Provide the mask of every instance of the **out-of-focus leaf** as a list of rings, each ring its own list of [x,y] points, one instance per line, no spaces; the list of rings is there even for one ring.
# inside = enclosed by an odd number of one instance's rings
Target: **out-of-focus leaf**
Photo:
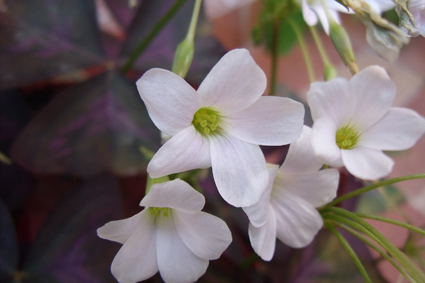
[[[177,13],[174,17],[163,29],[152,42],[143,54],[139,57],[134,66],[134,70],[145,71],[151,68],[162,68],[171,70],[175,52],[178,45],[185,37],[188,30],[193,9],[194,1],[187,1]],[[221,46],[215,39],[210,36],[208,24],[201,10],[198,22],[195,38],[195,51],[193,61],[186,78],[189,81],[195,84],[199,84],[225,52]],[[172,5],[176,1],[172,0],[157,0],[155,1],[143,1],[128,32],[128,40],[123,47],[120,61],[122,62],[134,51],[136,47],[146,36]]]
[[[16,237],[15,228],[8,210],[6,206],[0,198],[0,282],[5,282],[12,281],[13,275],[16,271],[18,264],[19,249]]]
[[[414,17],[410,12],[408,8],[411,1],[407,0],[394,0],[394,1],[397,5],[396,9],[399,15],[400,21],[400,26],[401,30],[405,32],[407,35],[412,36],[416,36],[420,35],[420,31],[417,29],[416,24]]]
[[[134,84],[116,72],[107,72],[88,81],[68,89],[54,98],[31,122],[22,133],[12,147],[11,154],[14,160],[29,170],[34,172],[59,174],[64,173],[81,176],[91,176],[105,171],[109,171],[123,175],[134,175],[145,170],[147,162],[139,149],[141,145],[151,150],[156,150],[160,144],[159,132],[150,119]]]
[[[97,238],[96,229],[109,221],[121,218],[121,210],[120,199],[117,181],[112,175],[101,175],[85,181],[80,188],[70,191],[48,216],[33,245],[23,265],[23,272],[25,276],[25,282],[32,283],[93,283],[116,282],[110,272],[110,265],[120,245]]]
[[[96,19],[93,1],[89,0],[6,0],[4,6],[6,7],[5,12],[0,12],[0,89],[7,89],[20,86],[64,74],[77,71],[81,69],[100,64],[104,61]]]
[[[388,185],[383,188],[385,191],[386,196],[384,197],[379,190],[376,189],[368,192],[362,195],[361,196],[357,204],[356,211],[371,214],[377,214],[382,212],[387,211],[392,208],[390,202],[395,205],[398,205],[406,201],[403,196],[400,192],[399,193],[393,185]]]

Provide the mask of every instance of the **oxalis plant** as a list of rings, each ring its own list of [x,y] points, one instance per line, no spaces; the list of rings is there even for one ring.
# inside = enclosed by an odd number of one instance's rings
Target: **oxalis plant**
[[[425,235],[425,230],[410,223],[356,210],[355,203],[370,197],[373,190],[383,194],[387,207],[396,207],[398,203],[385,192],[397,183],[425,178],[425,173],[387,179],[395,164],[387,151],[403,151],[412,148],[425,132],[425,119],[411,109],[392,106],[397,94],[396,86],[384,67],[373,65],[359,70],[351,44],[350,33],[342,26],[339,13],[350,13],[365,25],[367,42],[376,54],[389,61],[397,60],[400,50],[415,36],[425,36],[425,0],[396,1],[264,0],[254,4],[260,9],[251,35],[255,44],[264,44],[272,60],[269,80],[246,48],[224,50],[205,30],[208,20],[255,1],[235,0],[118,1],[0,0],[0,50],[3,128],[9,132],[23,110],[17,101],[30,89],[54,81],[68,84],[44,106],[28,115],[30,122],[5,138],[0,157],[5,188],[0,191],[0,282],[110,282],[133,283],[146,280],[153,282],[363,282],[387,282],[376,267],[385,260],[398,274],[393,282],[425,282],[423,247],[420,243]],[[305,101],[277,93],[278,55],[289,50],[296,41],[300,45],[307,69],[298,76],[308,76],[311,82]],[[59,186],[67,182],[57,201],[29,246],[24,245],[22,211],[30,209],[34,198],[46,204],[51,196],[33,188],[20,190],[26,177],[41,186]],[[321,42],[321,32],[329,37],[352,76],[348,79],[339,76]],[[316,80],[309,53],[305,45],[306,30],[310,31],[323,63],[324,80]],[[407,230],[408,238],[400,248],[388,239],[373,225],[382,222]],[[143,208],[129,211],[124,182],[134,180],[137,193],[129,198]],[[110,38],[99,32],[99,25],[114,35]],[[18,171],[21,182],[7,180]]]

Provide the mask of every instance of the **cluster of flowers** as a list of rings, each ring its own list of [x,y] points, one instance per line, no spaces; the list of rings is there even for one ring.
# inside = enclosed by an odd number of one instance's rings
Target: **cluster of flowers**
[[[314,121],[312,129],[303,125],[304,109],[302,104],[288,98],[262,96],[266,86],[266,76],[246,50],[238,49],[229,52],[217,63],[196,91],[180,77],[170,71],[152,68],[137,81],[137,87],[152,120],[161,131],[171,137],[158,151],[149,163],[147,170],[152,179],[194,169],[212,167],[212,173],[220,195],[231,205],[243,208],[249,219],[249,236],[253,249],[264,261],[273,258],[276,237],[289,246],[299,248],[308,245],[324,224],[316,208],[328,203],[335,197],[340,173],[335,169],[321,169],[323,164],[339,167],[345,165],[349,172],[362,179],[378,179],[390,173],[394,162],[381,150],[401,150],[411,147],[425,131],[425,120],[412,110],[400,108],[390,108],[397,90],[383,68],[374,66],[364,69],[349,81],[339,78],[326,82],[313,83],[308,94],[308,101]],[[119,282],[137,282],[152,277],[158,270],[165,282],[193,282],[205,273],[210,260],[217,259],[232,241],[231,233],[223,220],[201,211],[205,202],[204,196],[180,179],[153,184],[140,203],[145,209],[131,218],[111,222],[98,229],[98,236],[123,244],[110,269]],[[286,158],[282,166],[267,164],[259,145],[280,145],[291,144]]]

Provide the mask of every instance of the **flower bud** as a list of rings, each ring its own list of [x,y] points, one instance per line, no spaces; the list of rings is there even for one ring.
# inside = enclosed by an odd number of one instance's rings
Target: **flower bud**
[[[358,68],[356,62],[355,56],[354,55],[349,37],[344,28],[335,22],[330,22],[330,37],[333,43],[345,65],[349,67],[350,71],[354,74],[358,72]]]
[[[185,38],[178,46],[175,54],[172,68],[172,72],[176,73],[178,75],[183,78],[185,77],[190,67],[193,58],[194,52],[194,45],[193,40],[189,39],[190,38]]]
[[[333,79],[337,77],[337,72],[335,68],[332,64],[326,64],[324,68],[324,77],[325,81],[328,81]]]

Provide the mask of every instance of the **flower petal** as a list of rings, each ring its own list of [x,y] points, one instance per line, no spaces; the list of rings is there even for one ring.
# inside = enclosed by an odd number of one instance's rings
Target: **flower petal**
[[[258,202],[268,183],[268,172],[264,156],[258,145],[249,144],[229,136],[217,136],[210,139],[211,152],[212,170],[215,182],[219,192],[225,201],[236,207],[243,207],[250,206]]]
[[[148,194],[144,197],[140,203],[141,206],[150,207],[166,207],[179,210],[183,212],[190,213],[195,213],[201,211],[201,210],[205,204],[205,199],[203,195],[194,189],[187,183],[179,179],[174,179],[174,180],[158,184],[153,184]]]
[[[360,130],[364,130],[368,127],[376,122],[384,116],[392,104],[396,94],[396,87],[382,67],[376,66],[370,66],[353,76],[349,83],[354,95],[356,98],[356,102],[352,118],[352,123]],[[347,110],[340,106],[342,111]]]
[[[272,208],[268,205],[269,212],[268,214],[269,216],[266,222],[260,227],[254,227],[250,222],[248,231],[251,244],[254,250],[262,259],[266,261],[270,261],[274,255],[276,239],[276,221],[275,214]]]
[[[157,218],[157,234],[156,245],[159,271],[162,277],[165,282],[195,282],[198,278],[204,274],[208,266],[209,262],[207,259],[202,259],[193,254],[181,239],[178,234],[173,221],[172,217],[161,217]]]
[[[127,241],[130,236],[131,236],[142,221],[143,216],[144,212],[142,211],[137,214],[129,218],[121,220],[113,221],[107,223],[103,226],[97,229],[97,235],[101,238],[117,242],[123,244]]]
[[[339,174],[337,170],[333,169],[327,169],[320,171],[302,174],[292,175],[284,175],[279,172],[276,174],[275,187],[288,191],[306,201],[314,207],[318,207],[328,203],[336,197],[336,192],[338,188],[339,178]]]
[[[148,214],[144,214],[140,223],[135,227],[135,231],[129,238],[121,248],[115,257],[112,263],[111,268],[112,273],[119,282],[137,282],[148,279],[158,271],[155,236],[155,227],[154,220],[150,218]]]
[[[278,172],[286,174],[297,174],[317,171],[321,168],[323,164],[317,161],[313,148],[312,143],[312,129],[304,125],[303,131],[300,137],[294,142],[290,146],[288,152],[284,161]]]
[[[337,146],[336,141],[336,135],[337,127],[334,122],[329,119],[320,119],[314,122],[312,130],[312,146],[316,157],[319,162],[332,166],[337,167],[343,166],[341,155],[341,149]]]
[[[151,69],[144,74],[136,83],[139,93],[147,108],[149,114],[153,122],[159,129],[169,135],[173,136],[190,125],[193,119],[194,114],[200,107],[200,98],[196,91],[184,80],[179,76],[169,71],[161,69]]]
[[[278,170],[278,165],[273,165],[268,169],[269,177],[268,183],[266,189],[257,203],[251,206],[243,207],[244,212],[246,213],[249,219],[253,226],[258,227],[263,226],[269,217],[270,195],[272,190],[277,170]]]
[[[318,20],[318,19],[315,12],[311,9],[307,2],[307,0],[302,0],[302,12],[304,20],[309,26],[314,26],[317,24]]]
[[[187,247],[197,256],[203,259],[213,260],[214,259],[218,259],[224,251],[230,244],[232,240],[231,232],[224,221],[217,217],[201,211],[201,212],[194,214],[188,214],[176,211],[173,215],[175,226],[178,234]]]
[[[249,106],[257,100],[263,93],[266,87],[266,77],[263,71],[255,62],[246,49],[234,49],[223,56],[219,62],[215,65],[201,84],[198,89],[198,93],[202,98],[202,107],[208,107],[213,106],[225,114],[239,111]]]
[[[353,106],[355,103],[355,97],[352,93],[347,80],[343,78],[337,78],[326,82],[315,82],[311,84],[311,87],[307,95],[308,103],[310,107],[313,120],[316,121],[319,119],[326,118],[332,120],[338,129],[342,125],[346,124],[351,119]]]
[[[382,150],[404,150],[412,147],[425,132],[425,119],[412,110],[404,108],[390,108],[383,118],[369,128],[366,132],[362,134],[359,146]]]
[[[226,117],[228,122],[225,131],[231,135],[239,139],[253,144],[268,145],[282,145],[290,143],[300,136],[304,119],[304,106],[300,103],[288,98],[276,97],[261,97],[255,103],[241,111],[232,114]]]
[[[174,136],[163,145],[156,153],[148,165],[147,171],[151,177],[156,178],[167,175],[199,168],[207,168],[211,166],[210,150],[208,140],[203,138],[196,130],[193,126],[190,126]]]
[[[272,199],[272,206],[276,216],[277,238],[287,245],[294,248],[301,248],[310,244],[314,237],[323,225],[323,221],[319,213],[306,201],[285,190],[281,190],[277,194],[273,190]]]
[[[394,164],[393,160],[383,153],[382,151],[378,150],[361,147],[357,147],[350,150],[342,150],[342,159],[347,170],[353,175],[358,178],[368,180],[373,180],[378,179],[384,177],[390,173]]]

